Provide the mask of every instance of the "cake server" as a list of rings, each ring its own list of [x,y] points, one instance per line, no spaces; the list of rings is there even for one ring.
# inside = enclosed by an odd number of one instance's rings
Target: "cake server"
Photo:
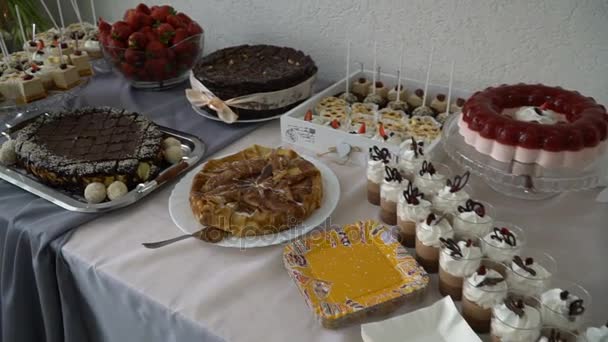
[[[186,170],[189,166],[188,160],[183,160],[177,164],[166,171],[162,173],[153,180],[145,183],[141,183],[137,185],[135,189],[137,193],[143,193],[149,190],[154,188],[159,185],[176,177],[183,171]]]

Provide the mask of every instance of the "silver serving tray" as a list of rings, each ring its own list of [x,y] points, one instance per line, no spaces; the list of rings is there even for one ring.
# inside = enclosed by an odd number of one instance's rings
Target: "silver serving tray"
[[[173,137],[180,140],[184,156],[182,163],[173,165],[163,170],[155,179],[165,179],[157,183],[154,179],[140,184],[130,191],[124,196],[118,199],[95,204],[88,203],[81,194],[76,194],[72,192],[51,187],[43,183],[19,167],[0,165],[0,178],[65,209],[76,212],[95,213],[105,212],[128,206],[136,202],[160,188],[169,181],[177,177],[191,169],[202,159],[206,152],[206,145],[202,140],[195,136],[166,127],[158,126],[164,135]]]

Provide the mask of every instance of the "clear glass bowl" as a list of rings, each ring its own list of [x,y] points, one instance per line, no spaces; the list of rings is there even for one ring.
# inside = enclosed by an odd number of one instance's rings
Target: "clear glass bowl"
[[[442,131],[441,143],[447,155],[462,167],[482,177],[488,185],[496,191],[509,196],[531,200],[538,200],[548,198],[563,192],[585,190],[604,185],[607,181],[608,171],[608,154],[603,156],[587,167],[583,169],[551,168],[545,168],[535,164],[525,164],[517,162],[506,163],[495,160],[491,157],[480,153],[465,142],[463,136],[459,133],[458,122],[461,114],[455,114],[450,116],[446,122]]]
[[[105,59],[114,69],[125,77],[133,87],[142,89],[159,90],[170,88],[188,79],[190,72],[202,53],[204,45],[204,32],[190,37],[168,48],[166,55],[162,57],[152,56],[144,50],[140,50],[128,49],[102,45],[103,54]]]

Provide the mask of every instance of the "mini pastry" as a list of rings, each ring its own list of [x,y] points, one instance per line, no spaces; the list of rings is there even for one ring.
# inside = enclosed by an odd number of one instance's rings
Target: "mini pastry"
[[[0,164],[7,166],[9,166],[15,164],[17,160],[17,156],[15,150],[15,144],[14,140],[9,140],[5,142],[4,142],[0,148]]]
[[[414,185],[420,189],[424,194],[425,192],[427,198],[432,199],[433,194],[436,194],[443,186],[445,182],[446,176],[438,172],[437,171],[432,163],[425,160],[422,163],[422,164],[417,176],[414,180]]]
[[[375,113],[378,109],[378,105],[371,103],[353,103],[351,106],[351,111],[353,115],[358,114],[370,115],[374,115]]]
[[[403,121],[387,119],[381,119],[380,122],[383,126],[386,131],[389,132],[393,132],[402,134],[402,133],[406,132],[406,127]]]
[[[442,214],[450,215],[455,215],[458,211],[458,207],[466,205],[466,201],[469,199],[469,195],[464,189],[470,177],[470,172],[466,171],[462,176],[458,175],[451,179],[446,179],[446,185],[442,188],[433,196],[433,201],[432,201],[435,210]]]
[[[63,42],[61,42],[61,53],[62,55],[67,57],[71,54],[73,53],[73,48],[69,46],[68,45],[67,43]],[[55,41],[50,45],[49,50],[51,55],[55,56],[59,56],[60,55],[59,42]]]
[[[399,167],[403,175],[411,181],[415,180],[416,174],[421,167],[424,160],[424,142],[420,141],[416,141],[414,137],[413,137],[402,142],[400,146],[399,163]]]
[[[380,120],[385,120],[385,119],[397,121],[403,121],[407,116],[404,111],[389,109],[391,108],[384,108],[378,112],[380,117]]]
[[[443,296],[450,295],[453,300],[460,300],[462,296],[463,280],[475,272],[479,268],[483,255],[477,239],[469,239],[465,240],[447,238],[449,239],[441,239],[441,247],[439,261],[439,291]]]
[[[46,61],[47,63],[47,58],[46,54],[43,50],[39,50],[35,52],[34,52],[31,57],[32,61],[39,65],[43,65]]]
[[[428,273],[437,273],[439,268],[439,251],[441,244],[441,239],[453,238],[453,231],[451,226],[447,219],[443,216],[437,217],[434,213],[430,213],[424,220],[417,222],[416,231],[416,238],[415,242],[416,256],[418,261]]]
[[[402,111],[406,113],[409,112],[409,106],[406,102],[399,100],[401,101],[391,101],[387,104],[387,108],[393,109],[394,110],[398,110]]]
[[[399,94],[400,101],[405,101],[407,98],[407,90],[406,88],[402,86],[400,91],[398,91],[398,87],[396,84],[394,87],[390,89],[387,95],[387,99],[390,101],[396,101],[397,99],[397,94]]]
[[[566,290],[558,288],[554,288],[544,292],[541,296],[541,313],[543,324],[553,326],[566,331],[576,332],[581,328],[584,321],[585,305],[584,300]]]
[[[332,97],[328,97],[324,98],[315,105],[315,113],[320,114],[323,109],[330,108],[346,108],[349,104],[345,101],[336,97],[330,96]]]
[[[437,94],[433,100],[431,102],[430,106],[437,114],[446,112],[447,107],[446,96],[443,94]]]
[[[377,205],[381,205],[380,188],[384,178],[385,167],[389,162],[391,158],[391,155],[387,148],[380,149],[378,146],[374,146],[369,149],[369,158],[367,164],[367,195],[368,201],[372,204]]]
[[[504,278],[497,270],[481,265],[477,271],[463,281],[462,310],[462,316],[476,333],[486,333],[490,331],[490,324],[492,316],[492,307],[503,302],[507,295],[508,288]]]
[[[47,95],[42,82],[39,78],[27,74],[23,72],[18,72],[0,76],[0,93],[2,93],[4,97],[14,99],[19,104],[29,103],[46,97]]]
[[[417,89],[407,97],[407,103],[411,106],[409,107],[416,108],[422,106],[422,102],[424,94],[424,91],[421,89]]]
[[[386,105],[386,100],[381,96],[379,94],[375,94],[369,93],[365,98],[363,102],[366,103],[371,103],[376,105],[380,107],[384,107],[385,103]]]
[[[418,107],[412,111],[412,116],[435,116],[435,114],[433,110],[430,107],[426,106],[423,105]]]
[[[123,182],[119,181],[113,181],[107,188],[107,196],[109,200],[115,200],[120,198],[127,194],[128,190],[127,186]]]
[[[103,202],[106,198],[107,194],[106,191],[106,187],[103,183],[97,182],[93,182],[86,186],[84,192],[84,196],[87,202],[94,204]]]
[[[381,186],[380,194],[381,200],[381,204],[380,217],[383,222],[390,225],[397,225],[397,204],[400,193],[401,193],[406,185],[407,180],[404,180],[398,170],[389,166],[385,166],[385,176]]]
[[[465,103],[465,100],[462,98],[457,98],[455,102],[453,102],[450,106],[450,113],[457,113],[461,112],[463,107]]]
[[[531,257],[523,258],[519,256],[514,256],[507,270],[507,281],[510,291],[524,296],[531,297],[540,296],[548,287],[552,274],[542,265]]]
[[[374,134],[376,127],[375,123],[372,117],[367,115],[354,115],[351,117],[350,128],[351,133],[363,135],[371,138]]]
[[[482,250],[487,257],[497,262],[509,262],[515,256],[519,254],[525,242],[523,238],[523,233],[521,230],[514,227],[509,228],[505,227],[500,228],[494,227],[492,232],[484,236],[482,240]]]
[[[425,141],[429,143],[436,139],[440,135],[441,131],[441,125],[435,121],[432,117],[428,116],[416,116],[408,119],[406,128],[409,135],[414,137],[418,140]]]
[[[349,93],[344,92],[338,97],[341,99],[345,101],[349,104],[351,104],[357,102],[358,100],[357,96],[352,93],[348,92]]]
[[[80,77],[77,69],[73,66],[65,64],[61,64],[59,67],[53,70],[53,79],[56,87],[64,90],[72,88],[77,85],[78,85],[80,81]]]
[[[375,94],[376,94],[382,97],[382,99],[386,102],[388,95],[389,89],[385,86],[383,82],[379,81],[376,81],[375,86]],[[370,83],[370,85],[368,89],[368,95],[370,94],[374,94],[374,88]]]
[[[166,138],[162,141],[162,145],[163,149],[166,149],[172,146],[181,146],[181,141],[173,137],[167,137],[169,138]]]
[[[80,76],[89,76],[93,74],[93,71],[90,63],[88,53],[78,50],[73,52],[75,53],[70,54],[69,57],[71,64],[75,66]]]
[[[26,74],[38,77],[42,82],[43,85],[46,90],[50,90],[54,88],[55,84],[53,78],[53,67],[49,66],[43,66],[45,65],[40,66],[33,62],[29,69],[24,70]]]
[[[83,48],[89,55],[93,59],[102,57],[102,53],[101,48],[99,42],[96,37],[92,37],[89,39],[85,40],[83,47]]]
[[[493,315],[491,323],[491,335],[492,341],[525,341],[536,342],[541,334],[541,328],[542,324],[539,310],[531,305],[525,304],[522,299],[507,298],[503,303],[495,306],[492,311]]]
[[[163,151],[164,156],[166,161],[170,163],[171,164],[175,164],[179,163],[182,159],[184,155],[182,148],[181,150],[181,146],[177,146],[173,145],[175,146],[170,146]]]
[[[461,236],[470,235],[480,237],[487,235],[492,230],[493,220],[486,212],[486,206],[480,202],[477,202],[469,198],[464,204],[457,207],[457,213],[454,212],[453,225],[456,236]]]
[[[345,123],[348,116],[348,111],[347,107],[330,107],[322,110],[319,114],[319,116],[327,120],[337,120],[341,123]]]
[[[31,54],[37,51],[38,44],[37,43],[37,42],[32,40],[25,43],[24,42],[23,49],[24,51],[30,54]]]
[[[352,93],[356,94],[359,98],[364,98],[369,94],[369,90],[371,83],[371,81],[370,81],[364,77],[359,77],[352,85]]]
[[[416,223],[423,220],[431,213],[432,206],[430,202],[424,199],[424,194],[419,192],[418,188],[414,187],[409,181],[406,190],[402,192],[397,205],[397,224],[399,228],[399,240],[404,247],[415,248],[416,230]]]
[[[434,118],[442,125],[444,125],[447,120],[449,116],[449,113],[445,112],[439,114]]]

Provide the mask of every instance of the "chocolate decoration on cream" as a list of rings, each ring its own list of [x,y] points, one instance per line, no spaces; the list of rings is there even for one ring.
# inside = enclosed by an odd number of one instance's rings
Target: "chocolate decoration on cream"
[[[578,299],[569,304],[569,313],[568,311],[569,316],[577,316],[582,314],[585,312],[585,308],[583,305],[583,299]]]
[[[372,146],[374,147],[370,147],[369,152],[370,158],[375,161],[383,161],[384,164],[388,164],[390,160],[391,156],[390,152],[387,148],[383,148],[381,149],[377,146]]]
[[[513,262],[521,268],[523,269],[531,275],[534,276],[536,276],[536,271],[528,266],[528,260],[527,258],[525,263],[519,256],[514,256],[513,258]]]
[[[441,237],[439,239],[442,244],[448,249],[450,250],[450,256],[454,258],[455,259],[459,259],[463,257],[461,248],[459,247],[458,243],[451,238],[445,239]]]
[[[523,317],[525,313],[524,308],[525,306],[522,300],[516,300],[512,298],[511,298],[504,300],[505,306],[519,317]]]
[[[385,166],[385,171],[386,175],[385,179],[387,182],[396,181],[400,183],[404,180],[403,179],[398,169],[389,167],[390,166]]]
[[[425,160],[422,164],[421,170],[419,170],[419,175],[422,176],[427,173],[432,176],[433,175],[437,172],[436,171],[432,163]]]
[[[423,150],[424,143],[423,141],[417,142],[414,137],[411,137],[411,141],[410,148],[415,153],[415,157],[417,158],[424,155]]]
[[[467,183],[469,179],[470,175],[470,171],[466,171],[462,176],[458,175],[454,177],[454,180],[447,179],[446,184],[450,188],[450,192],[453,193],[457,192],[463,189]]]
[[[493,232],[493,233],[490,238],[498,241],[501,242],[503,241],[509,245],[515,247],[517,244],[516,238],[514,234],[513,233],[509,231],[509,229],[505,227],[501,228],[494,227]]]
[[[490,286],[494,286],[504,281],[506,279],[502,278],[496,278],[486,277],[479,283],[474,287]]]
[[[407,187],[407,188],[404,192],[403,190],[403,195],[407,203],[412,205],[416,205],[420,204],[419,199],[423,199],[424,193],[419,192],[419,190],[417,187],[413,187],[412,183],[410,182]]]
[[[458,206],[458,212],[462,213],[465,212],[472,212],[474,211],[478,216],[483,217],[485,216],[485,208],[482,203],[474,201],[475,200],[469,199],[466,202],[464,207],[462,206]]]

